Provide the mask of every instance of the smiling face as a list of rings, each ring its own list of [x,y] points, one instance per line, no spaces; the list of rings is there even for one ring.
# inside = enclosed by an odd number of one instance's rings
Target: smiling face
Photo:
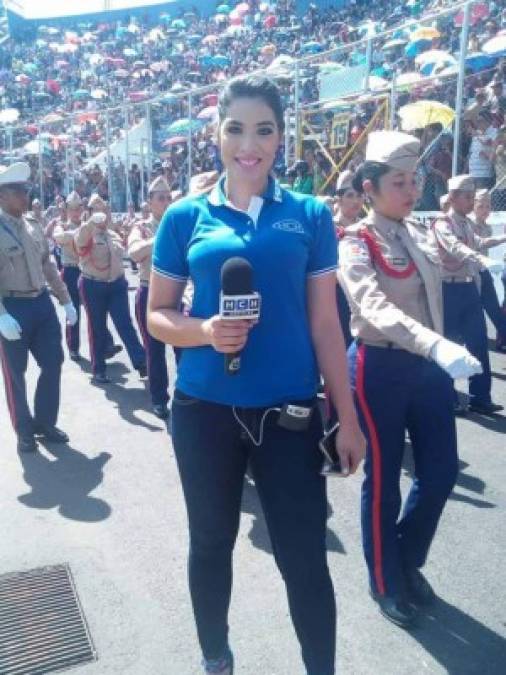
[[[221,121],[218,134],[218,140],[220,148],[222,161],[227,173],[227,180],[236,184],[248,184],[254,190],[263,186],[274,163],[276,152],[282,139],[273,110],[261,98],[248,98],[235,98],[227,108],[226,117]]]
[[[364,191],[372,200],[376,211],[384,216],[393,220],[401,220],[410,214],[419,196],[419,190],[414,172],[391,169],[379,178],[379,188],[375,189],[372,181],[368,180],[364,181]]]

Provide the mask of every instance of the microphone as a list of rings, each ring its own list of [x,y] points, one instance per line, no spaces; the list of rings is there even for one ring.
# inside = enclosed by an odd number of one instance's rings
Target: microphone
[[[251,265],[244,257],[234,257],[227,260],[223,265],[221,271],[220,315],[223,319],[232,320],[240,320],[259,319],[261,299],[259,294],[253,291],[253,269]],[[240,370],[241,362],[240,352],[231,354],[225,354],[225,373],[231,375],[237,374]]]

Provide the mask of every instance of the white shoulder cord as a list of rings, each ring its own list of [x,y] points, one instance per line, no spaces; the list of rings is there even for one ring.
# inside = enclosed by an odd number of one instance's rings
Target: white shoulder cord
[[[262,416],[260,423],[259,436],[258,441],[256,440],[243,421],[239,417],[236,410],[235,406],[232,407],[233,414],[236,420],[241,427],[247,435],[251,441],[256,447],[260,447],[263,443],[264,425],[266,419],[268,414],[274,411],[281,412],[281,408],[277,407],[272,407],[265,410]]]

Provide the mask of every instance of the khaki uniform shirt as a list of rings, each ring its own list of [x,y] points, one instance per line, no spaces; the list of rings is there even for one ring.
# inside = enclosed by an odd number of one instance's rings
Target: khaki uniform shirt
[[[148,220],[135,222],[129,235],[128,240],[128,256],[139,265],[139,277],[141,282],[149,282],[151,270],[152,254],[154,239],[159,223],[152,215]]]
[[[98,280],[112,282],[124,275],[123,262],[124,249],[120,236],[108,229],[103,230],[97,227],[94,223],[87,221],[76,230],[74,239],[79,256],[79,265],[84,276]]]
[[[363,221],[348,228],[339,246],[339,280],[348,299],[351,311],[351,333],[366,344],[377,346],[391,345],[428,358],[433,345],[442,337],[443,329],[442,290],[439,255],[434,241],[423,226],[416,221],[394,222],[372,211]],[[377,248],[390,274],[383,268],[360,232],[364,228],[375,240]],[[403,278],[397,278],[394,274],[406,273]]]
[[[15,218],[7,214],[0,207],[0,315],[6,311],[2,303],[2,297],[11,292],[34,294],[42,291],[47,283],[62,305],[71,302],[65,283],[61,280],[57,268],[50,258],[49,246],[42,229],[38,223],[28,217]]]
[[[77,225],[69,221],[64,223],[60,221],[56,226],[53,233],[53,238],[57,245],[61,247],[61,258],[63,266],[79,266],[79,258],[75,242],[75,235],[80,224]]]
[[[434,224],[434,232],[439,246],[443,268],[443,280],[465,281],[477,277],[477,272],[485,266],[484,256],[480,253],[486,246],[491,245],[496,241],[492,238],[482,238],[474,232],[472,221],[468,218],[460,215],[451,210],[448,215],[437,219]]]

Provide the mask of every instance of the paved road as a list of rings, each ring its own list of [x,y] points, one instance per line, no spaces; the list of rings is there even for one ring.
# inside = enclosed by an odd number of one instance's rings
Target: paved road
[[[86,675],[193,675],[199,672],[199,657],[186,586],[186,521],[169,433],[150,412],[145,387],[122,354],[109,369],[114,383],[101,389],[89,385],[89,362],[82,368],[67,360],[64,367],[60,424],[71,436],[70,447],[46,446],[36,456],[17,457],[4,399],[0,394],[0,509],[2,525],[0,573],[69,561],[99,657],[98,662],[72,671]],[[450,673],[456,675],[503,675],[506,671],[506,597],[504,575],[506,552],[506,417],[487,419],[476,416],[458,422],[461,463],[459,482],[445,512],[426,572],[442,598],[409,634],[382,620],[369,598],[359,536],[359,477],[329,482],[328,546],[330,564],[339,604],[339,672],[348,675],[409,675]],[[290,623],[283,587],[275,566],[254,486],[246,482],[241,529],[235,559],[235,583],[231,614],[231,641],[237,657],[237,672],[246,675],[303,675],[297,646]],[[506,355],[492,354],[495,400],[506,405]],[[408,451],[402,487],[408,486],[410,466]],[[33,387],[35,369],[30,365],[30,383]]]

